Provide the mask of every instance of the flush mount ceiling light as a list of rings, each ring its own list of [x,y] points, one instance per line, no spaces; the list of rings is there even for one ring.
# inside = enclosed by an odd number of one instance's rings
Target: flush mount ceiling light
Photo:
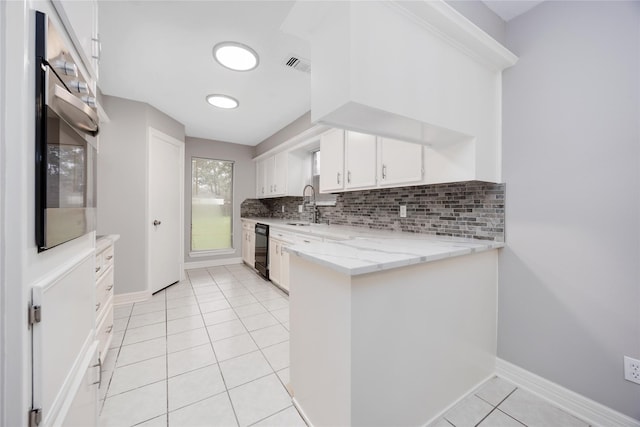
[[[235,42],[222,42],[215,45],[213,49],[213,55],[217,62],[223,66],[232,70],[239,71],[248,71],[257,67],[259,61],[257,53],[247,45]]]
[[[212,105],[219,108],[228,109],[233,109],[239,107],[239,102],[234,98],[227,95],[217,94],[211,94],[206,97],[207,102]]]

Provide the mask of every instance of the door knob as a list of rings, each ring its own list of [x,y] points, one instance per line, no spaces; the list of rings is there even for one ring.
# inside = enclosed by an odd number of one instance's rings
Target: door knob
[[[154,220],[153,225],[156,226],[160,225],[161,223],[162,222],[158,220]]]

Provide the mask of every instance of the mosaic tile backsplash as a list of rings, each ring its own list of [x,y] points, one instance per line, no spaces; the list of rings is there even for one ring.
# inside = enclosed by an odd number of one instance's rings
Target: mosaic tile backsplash
[[[473,181],[469,182],[369,190],[338,193],[336,206],[318,206],[320,222],[328,221],[332,224],[366,227],[374,229],[390,230],[479,239],[504,242],[504,212],[505,184],[500,184]],[[303,204],[303,197],[284,197],[268,199],[246,199],[241,206],[241,217],[267,217],[307,221],[312,219],[313,206],[305,205],[304,213],[298,213],[298,205]],[[399,205],[407,205],[407,218],[399,218]]]

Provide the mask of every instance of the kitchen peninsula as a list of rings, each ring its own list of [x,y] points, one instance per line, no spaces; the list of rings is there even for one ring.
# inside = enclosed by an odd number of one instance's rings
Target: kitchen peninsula
[[[295,403],[311,425],[423,425],[494,373],[496,353],[497,250],[504,243],[393,232],[378,232],[360,228],[310,225],[315,234],[342,235],[344,240],[328,240],[285,248],[290,254],[291,385]]]

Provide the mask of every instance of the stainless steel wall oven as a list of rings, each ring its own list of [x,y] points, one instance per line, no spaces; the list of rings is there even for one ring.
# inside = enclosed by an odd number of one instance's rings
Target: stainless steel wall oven
[[[35,233],[38,252],[43,251],[83,235],[96,229],[96,179],[98,119],[96,101],[91,86],[82,76],[60,32],[44,13],[36,11],[35,113]]]

